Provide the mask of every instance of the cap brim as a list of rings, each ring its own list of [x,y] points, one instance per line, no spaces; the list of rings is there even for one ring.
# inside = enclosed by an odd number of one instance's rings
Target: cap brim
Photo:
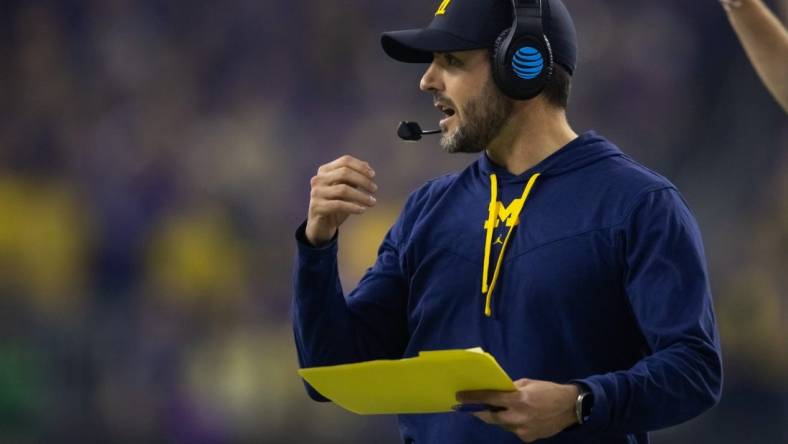
[[[381,35],[381,43],[384,51],[392,58],[399,61],[409,63],[431,63],[434,52],[451,52],[485,48],[486,45],[476,42],[465,40],[445,31],[427,28],[425,29],[414,29],[386,32]]]

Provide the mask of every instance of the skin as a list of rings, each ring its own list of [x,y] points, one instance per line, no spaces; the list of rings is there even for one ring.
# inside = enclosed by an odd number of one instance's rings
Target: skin
[[[578,136],[566,121],[565,110],[552,106],[541,95],[529,101],[512,101],[512,114],[498,135],[486,148],[487,155],[497,164],[504,167],[513,174],[521,174]],[[492,77],[488,50],[474,50],[446,54],[435,54],[434,59],[422,77],[420,84],[421,90],[448,99],[456,111],[456,117],[442,123],[441,128],[447,137],[464,123],[466,103],[475,97],[474,92],[483,88]]]
[[[491,411],[474,413],[473,415],[488,424],[500,427],[516,435],[525,443],[553,436],[577,422],[574,408],[579,389],[574,385],[563,385],[544,381],[520,379],[515,382],[516,392],[479,391],[457,393],[457,401],[466,404],[474,404],[481,403],[504,408],[505,410],[495,412]]]
[[[521,379],[515,382],[516,392],[479,391],[458,393],[457,398],[460,403],[483,403],[503,408],[501,412],[480,412],[473,415],[486,423],[506,429],[526,442],[555,435],[576,422],[574,410],[578,389],[575,385],[565,385],[539,380]],[[541,95],[531,100],[519,101],[498,97],[511,105],[504,122],[484,148],[492,161],[518,176],[577,137],[567,122],[565,111],[548,103]],[[476,119],[493,111],[484,108],[504,103],[479,94],[485,91],[490,95],[491,75],[488,50],[474,50],[452,53],[436,53],[420,82],[420,89],[433,96],[438,104],[451,107],[455,112],[453,116],[441,121],[442,143],[446,149],[461,128],[468,128],[469,119]],[[374,196],[378,186],[374,183],[375,172],[368,162],[346,155],[320,167],[311,181],[311,191],[306,230],[306,237],[312,245],[318,247],[325,245],[334,237],[340,225],[351,215],[362,214],[377,203]]]
[[[788,113],[788,31],[761,0],[719,0],[726,11],[729,20],[748,56],[762,81],[783,109]]]

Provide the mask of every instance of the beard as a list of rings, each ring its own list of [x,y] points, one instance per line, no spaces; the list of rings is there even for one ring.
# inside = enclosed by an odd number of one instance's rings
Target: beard
[[[452,131],[443,133],[440,142],[442,148],[449,153],[477,153],[486,149],[499,134],[509,119],[513,111],[513,102],[496,88],[491,78],[484,86],[479,95],[469,100],[465,108],[465,121]]]

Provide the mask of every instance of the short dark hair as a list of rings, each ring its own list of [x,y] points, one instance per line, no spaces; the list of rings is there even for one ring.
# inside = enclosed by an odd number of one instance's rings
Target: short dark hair
[[[549,104],[565,110],[567,109],[571,87],[571,77],[562,65],[554,64],[552,78],[546,85],[542,93]]]

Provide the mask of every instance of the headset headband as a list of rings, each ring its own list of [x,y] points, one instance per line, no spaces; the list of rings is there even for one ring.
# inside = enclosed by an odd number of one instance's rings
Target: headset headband
[[[542,12],[542,0],[512,0],[514,16],[512,29],[516,29],[518,33],[526,33],[532,35],[543,35]]]

